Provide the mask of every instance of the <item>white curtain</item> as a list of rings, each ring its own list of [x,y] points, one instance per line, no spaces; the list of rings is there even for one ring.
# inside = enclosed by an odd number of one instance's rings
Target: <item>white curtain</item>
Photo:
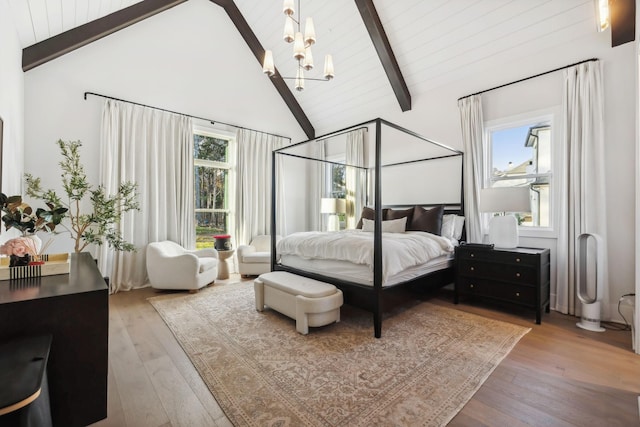
[[[606,247],[600,248],[607,260],[607,249],[604,150],[604,104],[601,62],[592,61],[568,68],[564,72],[563,114],[564,122],[564,138],[567,167],[563,181],[566,185],[563,194],[567,195],[561,206],[561,222],[559,226],[560,235],[558,241],[557,259],[556,310],[566,314],[579,314],[579,303],[576,292],[577,238],[581,233],[594,233],[600,235]],[[604,270],[604,296],[602,302],[602,317],[608,317],[608,276],[606,260],[604,265],[598,267]]]
[[[326,164],[322,161],[309,161],[311,178],[309,181],[309,208],[310,230],[317,231],[326,230],[326,227],[323,214],[321,214],[321,198],[326,197],[325,190],[326,173],[327,169]],[[312,143],[312,158],[317,159],[324,160],[326,156],[325,151],[325,140],[317,140]]]
[[[98,257],[101,270],[110,276],[110,292],[142,287],[147,284],[145,251],[147,243],[164,240],[171,240],[187,248],[195,248],[194,180],[193,171],[193,138],[191,118],[115,100],[106,100],[103,111],[101,130],[101,182],[109,195],[117,192],[119,184],[124,181],[132,181],[138,184],[137,188],[140,211],[126,214],[121,220],[120,231],[125,239],[136,246],[137,252],[116,252],[103,245],[99,249]]]
[[[482,186],[483,132],[483,122],[482,103],[480,95],[475,95],[459,100],[458,104],[460,112],[462,133],[464,148],[464,204],[466,221],[466,241],[471,242],[481,243],[483,234],[480,212],[478,208],[479,200],[479,191]]]
[[[272,152],[287,145],[288,140],[269,134],[240,128],[237,135],[237,183],[236,206],[237,218],[236,225],[237,245],[248,244],[255,235],[270,234],[271,230],[272,158]],[[286,231],[285,227],[284,184],[282,161],[282,156],[276,156],[277,179],[276,202],[276,229],[278,234],[285,235]]]
[[[366,201],[366,172],[362,169],[349,166],[364,166],[364,141],[365,129],[359,129],[349,132],[346,136],[346,156],[345,160],[347,165],[345,173],[346,189],[346,229],[355,229],[358,220],[363,207]]]

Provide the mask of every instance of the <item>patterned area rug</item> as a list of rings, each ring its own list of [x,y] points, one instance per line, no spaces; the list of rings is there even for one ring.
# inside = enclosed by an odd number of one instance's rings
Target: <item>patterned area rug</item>
[[[154,297],[149,300],[169,326],[231,422],[237,426],[445,426],[466,403],[501,361],[529,329],[416,300],[384,319],[381,339],[374,339],[371,314],[343,305],[340,323],[311,329],[308,336],[296,333],[295,321],[269,309],[261,313],[255,310],[253,282],[208,287],[196,294],[176,294]]]

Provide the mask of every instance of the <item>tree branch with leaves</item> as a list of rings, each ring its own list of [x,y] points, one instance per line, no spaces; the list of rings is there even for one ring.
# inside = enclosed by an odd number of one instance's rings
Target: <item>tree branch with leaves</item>
[[[30,174],[25,174],[27,188],[26,193],[31,197],[42,200],[49,205],[66,207],[71,226],[61,225],[67,229],[75,243],[74,252],[81,252],[90,244],[102,245],[105,241],[113,248],[118,251],[135,251],[135,246],[124,239],[117,227],[124,213],[139,209],[137,198],[137,185],[129,181],[120,183],[117,192],[111,195],[106,194],[105,188],[101,185],[95,188],[88,182],[86,174],[80,160],[79,149],[82,145],[81,141],[69,141],[57,140],[63,159],[59,164],[62,170],[61,176],[66,202],[52,189],[42,189],[41,180]],[[83,213],[81,208],[82,202],[88,196],[91,206],[91,212]]]

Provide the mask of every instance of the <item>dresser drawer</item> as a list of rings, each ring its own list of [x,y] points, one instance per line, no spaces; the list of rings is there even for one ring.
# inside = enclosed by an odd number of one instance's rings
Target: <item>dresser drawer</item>
[[[481,261],[490,261],[508,264],[533,266],[534,267],[538,265],[540,261],[540,256],[537,254],[528,254],[504,251],[497,250],[477,249],[458,247],[456,251],[457,258],[461,260],[465,259]]]
[[[464,277],[460,277],[456,284],[458,292],[465,294],[491,298],[510,302],[525,306],[532,307],[536,307],[536,289],[535,287],[510,284],[481,279],[476,279]]]
[[[458,273],[463,276],[468,276],[506,281],[521,284],[527,284],[535,286],[536,280],[536,268],[526,265],[502,264],[494,262],[473,260],[463,258],[459,260]]]

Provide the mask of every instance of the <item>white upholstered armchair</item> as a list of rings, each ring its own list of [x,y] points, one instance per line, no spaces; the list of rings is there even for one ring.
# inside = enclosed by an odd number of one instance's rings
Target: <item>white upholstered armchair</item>
[[[153,242],[147,246],[146,255],[147,272],[151,286],[157,289],[184,289],[193,292],[215,281],[218,271],[218,253],[213,249],[205,249],[190,251],[171,241]]]
[[[247,245],[242,245],[237,248],[238,265],[239,273],[243,276],[259,275],[271,271],[270,265],[271,259],[271,235],[258,235]],[[277,236],[275,241],[279,241],[281,237]]]

